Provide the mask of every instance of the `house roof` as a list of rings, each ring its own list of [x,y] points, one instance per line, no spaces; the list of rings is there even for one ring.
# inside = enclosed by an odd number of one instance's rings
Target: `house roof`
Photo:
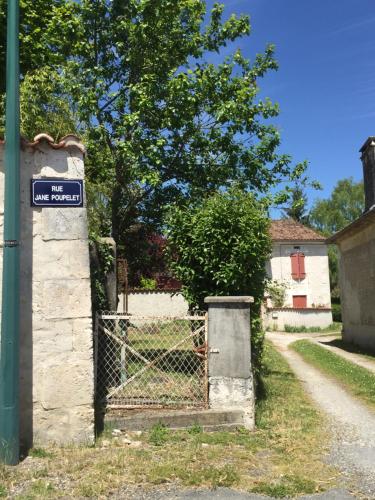
[[[272,241],[310,241],[323,242],[327,239],[317,232],[292,219],[283,219],[279,220],[271,220],[270,233]]]
[[[46,133],[43,133],[36,135],[32,142],[28,140],[21,137],[21,145],[24,147],[29,147],[34,148],[43,142],[49,145],[53,149],[64,149],[74,147],[80,150],[84,155],[86,151],[85,147],[80,140],[76,135],[72,134],[67,135],[60,140],[59,143],[55,143],[54,139]],[[6,142],[0,137],[0,145],[2,145]]]

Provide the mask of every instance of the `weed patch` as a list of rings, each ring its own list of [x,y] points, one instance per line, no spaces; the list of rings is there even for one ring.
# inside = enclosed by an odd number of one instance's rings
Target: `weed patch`
[[[29,452],[29,456],[33,457],[34,458],[52,458],[53,456],[53,454],[51,452],[44,449],[35,447],[36,448],[32,448]]]
[[[163,424],[156,424],[151,430],[149,434],[149,442],[155,446],[161,446],[166,443],[168,439],[169,431]]]
[[[338,333],[342,331],[342,323],[337,322],[333,322],[332,324],[325,328],[316,327],[296,326],[287,325],[287,323],[284,327],[284,331],[288,333],[325,333],[338,332]]]
[[[316,487],[314,481],[305,478],[301,478],[297,476],[287,475],[282,477],[280,481],[272,483],[261,483],[256,486],[250,492],[262,494],[277,498],[282,498],[294,496],[299,494],[303,492],[308,494],[312,494],[316,491]]]

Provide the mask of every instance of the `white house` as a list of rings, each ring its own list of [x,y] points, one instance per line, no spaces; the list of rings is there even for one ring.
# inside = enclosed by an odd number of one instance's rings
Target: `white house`
[[[267,327],[274,329],[284,329],[285,325],[313,327],[328,327],[332,322],[327,245],[324,237],[313,230],[291,219],[284,219],[271,221],[271,236],[273,244],[272,254],[267,266],[267,273],[272,283],[278,288],[285,288],[285,297],[283,301],[277,301],[273,293],[268,293],[266,300],[264,319]]]

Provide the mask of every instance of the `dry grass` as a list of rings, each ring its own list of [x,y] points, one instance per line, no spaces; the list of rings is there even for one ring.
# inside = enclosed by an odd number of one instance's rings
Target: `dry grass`
[[[257,432],[250,432],[240,429],[234,432],[204,433],[198,426],[186,431],[172,432],[159,426],[141,436],[129,435],[134,444],[129,445],[122,442],[123,437],[113,438],[104,435],[94,447],[35,450],[22,464],[14,468],[0,466],[0,496],[11,496],[25,499],[32,498],[82,497],[106,498],[110,493],[121,491],[121,498],[131,498],[136,484],[147,488],[172,484],[182,487],[202,486],[211,488],[226,486],[248,491],[255,491],[279,497],[321,491],[331,486],[334,472],[322,462],[323,443],[327,441],[323,428],[322,416],[314,409],[286,364],[274,350],[268,347],[266,363],[267,367],[260,390],[257,417]]]

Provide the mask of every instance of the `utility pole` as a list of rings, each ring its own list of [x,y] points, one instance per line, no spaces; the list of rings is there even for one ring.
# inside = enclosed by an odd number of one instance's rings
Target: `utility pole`
[[[19,258],[20,218],[20,123],[19,88],[19,0],[7,0],[7,53],[6,76],[6,114],[5,137],[5,178],[4,201],[4,229],[1,328],[0,374],[0,462],[10,465],[16,465],[19,461]]]

